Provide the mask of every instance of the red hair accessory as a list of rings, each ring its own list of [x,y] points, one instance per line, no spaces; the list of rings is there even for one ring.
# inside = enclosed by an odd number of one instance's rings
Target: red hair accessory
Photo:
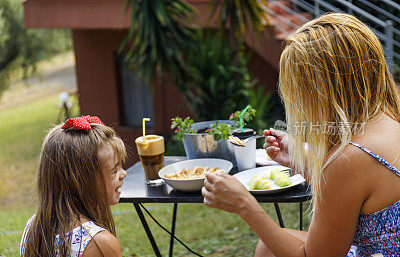
[[[79,117],[71,118],[66,121],[61,128],[64,129],[66,129],[72,127],[76,129],[85,130],[90,130],[91,128],[90,123],[95,123],[103,125],[105,124],[96,116],[92,116],[86,115],[88,116],[83,116]]]

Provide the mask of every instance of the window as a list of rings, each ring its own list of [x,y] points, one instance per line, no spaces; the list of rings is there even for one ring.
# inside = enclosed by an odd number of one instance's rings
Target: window
[[[127,61],[119,57],[117,60],[117,65],[119,76],[119,93],[121,117],[121,123],[123,126],[134,127],[142,127],[142,118],[147,117],[151,119],[151,121],[146,123],[146,126],[153,127],[154,123],[153,114],[153,97],[152,92],[148,85],[141,79],[137,75],[135,71],[130,69]]]

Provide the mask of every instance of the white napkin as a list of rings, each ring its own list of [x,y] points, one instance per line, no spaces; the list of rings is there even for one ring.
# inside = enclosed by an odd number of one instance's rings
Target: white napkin
[[[266,166],[279,165],[279,164],[271,159],[266,152],[265,149],[256,149],[256,156],[255,154],[256,164],[259,166]]]

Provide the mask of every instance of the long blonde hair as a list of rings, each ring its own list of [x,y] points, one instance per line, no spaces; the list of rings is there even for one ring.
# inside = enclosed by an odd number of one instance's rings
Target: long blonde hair
[[[99,124],[91,124],[91,130],[61,129],[61,125],[54,127],[45,138],[42,147],[37,175],[37,185],[38,209],[31,223],[25,239],[24,257],[43,256],[56,256],[55,246],[58,246],[60,256],[69,256],[70,251],[71,233],[67,234],[73,229],[74,222],[79,222],[82,217],[87,218],[115,235],[114,223],[106,195],[106,188],[102,170],[106,161],[99,157],[99,151],[104,145],[108,144],[112,146],[120,162],[124,160],[126,154],[124,145],[121,139],[117,137],[113,129]],[[56,241],[56,235],[59,235],[59,242]]]
[[[320,196],[320,189],[323,169],[342,152],[351,139],[353,135],[361,133],[364,124],[380,112],[384,112],[395,120],[400,121],[400,100],[398,91],[387,65],[382,47],[376,35],[363,23],[351,15],[335,13],[330,13],[308,22],[286,38],[285,42],[286,46],[281,56],[280,65],[280,93],[285,105],[289,137],[289,154],[297,170],[302,171],[310,178],[315,202]],[[303,146],[306,141],[309,145],[308,151],[303,151]]]

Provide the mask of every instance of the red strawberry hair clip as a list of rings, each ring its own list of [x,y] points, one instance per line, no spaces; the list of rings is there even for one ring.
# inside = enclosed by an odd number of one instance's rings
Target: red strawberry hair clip
[[[86,115],[88,116],[83,116],[79,117],[71,118],[66,121],[61,128],[62,129],[66,129],[72,127],[76,129],[85,130],[90,130],[91,128],[90,123],[94,123],[104,125],[104,123],[96,116],[92,116]]]

